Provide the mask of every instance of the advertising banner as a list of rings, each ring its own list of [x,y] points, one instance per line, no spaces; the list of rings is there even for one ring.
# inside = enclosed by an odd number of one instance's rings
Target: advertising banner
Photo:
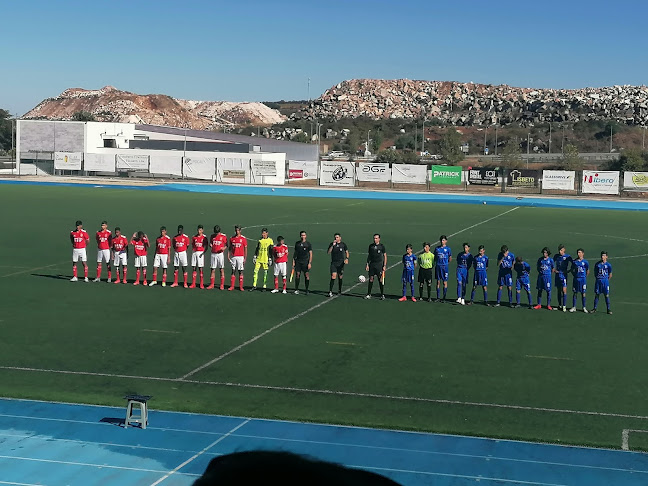
[[[219,182],[238,183],[250,183],[250,159],[236,158],[217,158],[217,179]]]
[[[624,189],[639,189],[648,190],[648,172],[624,172]]]
[[[617,171],[601,171],[583,170],[583,179],[582,192],[585,193],[608,194],[619,194],[619,187],[620,173]]]
[[[575,179],[576,175],[575,171],[548,170],[544,170],[542,174],[542,189],[573,190],[575,189]]]
[[[149,172],[152,174],[159,174],[181,176],[182,174],[182,156],[168,156],[150,155],[150,161]]]
[[[433,184],[441,184],[460,185],[462,181],[462,167],[458,166],[454,166],[432,165],[430,173],[430,182]]]
[[[86,153],[84,156],[84,161],[83,166],[85,171],[110,172],[115,172],[115,155],[111,154],[90,154]]]
[[[322,161],[320,167],[319,184],[327,186],[355,186],[355,165],[351,162],[346,162],[342,161],[338,162],[330,161]]]
[[[468,171],[468,184],[497,186],[499,182],[498,180],[499,174],[497,169],[487,168],[470,168]]]
[[[65,170],[81,170],[83,153],[75,152],[55,152],[54,157],[54,169]]]
[[[538,171],[534,170],[520,169],[516,169],[512,170],[506,170],[507,184],[508,187],[528,188],[532,188],[538,186]]]
[[[427,165],[401,164],[392,164],[392,182],[396,183],[425,184],[427,177]]]
[[[277,170],[276,161],[269,160],[267,161],[261,160],[257,160],[253,159],[251,162],[251,167],[252,175],[257,176],[277,176]]]
[[[149,157],[146,155],[122,155],[118,154],[116,157],[116,168],[119,170],[141,170],[148,171],[149,165]]]
[[[381,163],[359,162],[357,170],[357,177],[359,181],[366,182],[389,182],[391,174],[391,171],[388,163]]]
[[[307,179],[316,180],[318,172],[318,161],[301,161],[289,160],[288,165],[288,178],[291,180],[302,180]]]
[[[216,159],[209,157],[184,157],[183,162],[183,176],[187,178],[206,180],[214,180],[216,173]]]

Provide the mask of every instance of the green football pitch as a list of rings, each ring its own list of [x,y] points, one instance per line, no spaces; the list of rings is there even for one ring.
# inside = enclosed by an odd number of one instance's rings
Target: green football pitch
[[[648,336],[645,276],[648,259],[648,213],[476,205],[205,194],[97,188],[1,185],[0,190],[1,223],[4,233],[0,255],[0,382],[3,396],[121,406],[127,393],[153,394],[152,408],[555,442],[619,447],[622,429],[648,429]],[[96,268],[94,234],[103,218],[129,236],[140,228],[154,239],[161,224],[171,229],[182,223],[190,235],[199,223],[209,230],[218,223],[229,236],[238,223],[254,248],[262,226],[268,226],[272,238],[282,234],[291,248],[303,228],[314,247],[311,295],[292,295],[69,282],[72,273],[69,233],[78,218],[92,235],[88,254],[91,280]],[[502,243],[531,263],[535,283],[535,262],[545,245],[554,251],[561,242],[572,255],[582,246],[592,268],[601,250],[608,250],[614,271],[611,285],[612,315],[606,315],[603,301],[596,315],[447,304],[400,302],[400,259],[408,242],[418,250],[423,241],[435,241],[445,233],[456,256],[464,241],[485,246],[491,260],[489,298],[496,297],[496,256]],[[385,301],[363,299],[366,286],[356,284],[363,271],[367,248],[375,232],[381,233],[389,255]],[[335,232],[340,232],[351,253],[342,296],[328,299],[329,259],[325,251]],[[457,298],[453,264],[448,296]],[[245,285],[251,285],[252,264],[248,262]]]

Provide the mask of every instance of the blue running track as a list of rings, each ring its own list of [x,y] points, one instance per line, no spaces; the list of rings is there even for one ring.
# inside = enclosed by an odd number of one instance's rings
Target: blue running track
[[[158,485],[173,486],[190,485],[205,469],[209,461],[216,456],[233,452],[258,449],[290,451],[380,473],[404,485],[522,485],[627,486],[648,484],[648,455],[639,453],[432,434],[405,432],[232,417],[155,411],[149,412],[149,427],[144,430],[135,427],[123,428],[125,408],[104,407],[6,399],[0,399],[0,484],[27,485]]]

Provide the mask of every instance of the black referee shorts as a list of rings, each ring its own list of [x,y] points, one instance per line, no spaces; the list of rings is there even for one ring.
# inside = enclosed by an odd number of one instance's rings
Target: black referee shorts
[[[331,262],[330,267],[330,272],[331,274],[336,273],[339,275],[343,274],[344,267],[345,265],[343,261],[341,262]]]
[[[308,261],[301,261],[295,260],[295,264],[294,269],[295,267],[295,272],[300,273],[304,272],[308,272]]]
[[[370,263],[369,266],[369,271],[368,273],[370,277],[373,276],[381,276],[383,267],[382,263]]]
[[[419,267],[418,282],[421,283],[431,283],[433,279],[433,269],[431,268],[423,268]]]

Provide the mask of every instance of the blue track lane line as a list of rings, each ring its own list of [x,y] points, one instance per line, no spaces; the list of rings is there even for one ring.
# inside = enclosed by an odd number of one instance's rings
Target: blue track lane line
[[[537,195],[506,195],[454,194],[426,192],[422,193],[391,191],[375,191],[360,189],[338,189],[256,186],[209,184],[174,183],[143,185],[87,183],[67,182],[27,181],[8,179],[1,179],[0,184],[98,188],[107,189],[187,192],[213,194],[251,195],[348,199],[406,201],[469,204],[481,204],[485,202],[493,205],[510,206],[585,209],[648,211],[648,201],[629,201],[617,199],[595,199],[583,197],[544,197]]]
[[[648,456],[639,453],[457,436],[221,416],[158,411],[150,411],[150,425],[146,430],[118,425],[124,414],[124,408],[65,404],[23,400],[0,399],[0,484],[109,484],[189,486],[215,456],[236,451],[256,449],[286,450],[381,473],[405,485],[454,485],[461,484],[502,485],[573,485],[577,486],[640,485],[648,484]]]

